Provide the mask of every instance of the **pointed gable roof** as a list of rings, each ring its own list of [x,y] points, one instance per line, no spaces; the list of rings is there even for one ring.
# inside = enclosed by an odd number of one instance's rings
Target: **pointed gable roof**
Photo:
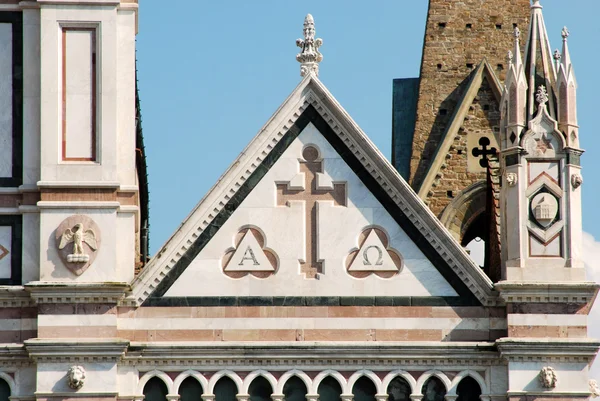
[[[502,85],[485,58],[480,63],[470,77],[467,85],[451,119],[441,139],[439,146],[419,189],[418,194],[421,199],[426,199],[428,194],[432,187],[437,175],[445,161],[445,156],[449,151],[461,126],[462,126],[472,104],[482,85],[484,78],[486,78],[498,103],[500,103],[502,95]],[[500,139],[495,132],[497,143],[500,143]]]
[[[497,298],[492,282],[472,260],[352,119],[314,74],[308,74],[300,83],[201,201],[197,205],[179,228],[135,279],[132,285],[131,301],[138,305],[145,303],[150,297],[159,297],[164,294],[248,194],[253,186],[258,182],[276,161],[282,152],[308,123],[312,122],[344,159],[404,230],[462,297],[471,297],[475,302],[485,305],[494,305]]]

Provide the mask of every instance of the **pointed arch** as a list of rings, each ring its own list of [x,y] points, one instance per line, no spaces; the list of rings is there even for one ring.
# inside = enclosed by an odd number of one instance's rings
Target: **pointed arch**
[[[264,377],[270,384],[273,392],[277,387],[277,381],[273,375],[269,372],[263,369],[254,371],[247,375],[243,381],[242,390],[241,394],[248,394],[248,389],[253,380],[259,376]]]
[[[448,393],[452,387],[452,383],[446,375],[442,372],[438,370],[430,370],[425,372],[421,375],[417,381],[417,386],[415,390],[416,391],[415,394],[420,394],[423,386],[430,377],[436,377],[441,380],[445,388]]]
[[[167,388],[169,394],[173,394],[173,380],[165,373],[161,371],[156,370],[152,370],[143,375],[139,380],[138,385],[137,391],[138,395],[143,395],[143,391],[145,386],[150,379],[156,377],[163,381]]]
[[[243,382],[241,378],[234,372],[230,370],[221,370],[212,375],[208,383],[208,388],[205,390],[207,394],[214,394],[214,388],[219,379],[226,376],[232,380],[235,384],[237,388],[238,393],[241,393],[243,386]]]
[[[462,371],[455,376],[451,383],[451,387],[448,390],[448,395],[457,395],[457,389],[459,384],[465,377],[469,376],[475,380],[479,384],[481,391],[481,395],[489,395],[489,390],[487,385],[485,381],[481,375],[475,371],[471,370]]]
[[[318,388],[320,384],[326,377],[330,376],[337,381],[343,393],[345,391],[347,383],[346,379],[337,371],[329,369],[321,372],[317,375],[313,381],[312,387],[310,391],[312,395],[313,394],[318,394]]]
[[[399,377],[403,378],[409,385],[412,393],[414,394],[417,393],[417,383],[413,376],[407,372],[403,370],[394,370],[386,375],[382,381],[382,388],[384,392],[387,392],[387,389],[394,378]],[[420,392],[420,388],[418,391]]]
[[[11,396],[15,396],[16,394],[16,384],[14,380],[11,376],[4,372],[0,371],[0,379],[4,380],[8,385],[10,390]]]
[[[173,383],[173,389],[172,394],[179,394],[179,389],[183,381],[189,377],[192,377],[198,381],[202,387],[203,391],[208,392],[208,380],[200,373],[194,370],[187,370],[180,373],[176,378]]]
[[[297,369],[293,369],[284,373],[277,382],[277,385],[274,391],[274,394],[283,394],[283,388],[285,384],[291,377],[296,376],[303,381],[306,387],[307,391],[311,391],[312,387],[312,381],[306,373],[302,371]]]
[[[359,378],[364,377],[368,377],[372,381],[376,388],[379,395],[385,393],[385,389],[382,390],[382,382],[380,378],[376,374],[369,370],[363,369],[352,374],[348,380],[346,387],[342,387],[345,394],[352,394],[352,390],[354,385]]]

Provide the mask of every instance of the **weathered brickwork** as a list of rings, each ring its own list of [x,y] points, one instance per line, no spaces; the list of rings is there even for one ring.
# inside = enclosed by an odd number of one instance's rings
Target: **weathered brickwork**
[[[513,44],[513,32],[515,24],[525,31],[527,25],[530,9],[530,0],[500,0],[492,2],[481,0],[450,1],[444,0],[430,0],[423,53],[416,123],[413,144],[410,170],[410,182],[414,189],[419,188],[435,155],[441,139],[464,92],[469,76],[481,61],[485,58],[495,71],[499,79],[503,80],[507,69],[506,54]],[[457,143],[457,150],[462,148],[462,155],[451,155],[452,165],[448,165],[448,170],[459,169],[453,173],[452,186],[444,189],[437,187],[430,199],[432,208],[437,215],[449,201],[447,191],[459,192],[478,179],[482,179],[484,175],[473,177],[466,175],[466,154],[462,143]],[[483,118],[482,122],[470,120],[471,126],[478,126],[482,129],[489,125],[486,116],[478,112],[474,119]],[[443,175],[450,177],[447,170]]]
[[[493,132],[498,132],[500,121],[500,115],[499,104],[494,95],[487,79],[484,78],[482,85],[469,109],[468,113],[447,155],[439,155],[439,157],[446,157],[446,167],[437,173],[440,178],[435,181],[431,192],[434,193],[428,199],[429,206],[435,214],[439,215],[458,193],[476,182],[487,179],[485,171],[475,173],[468,171],[467,164],[468,153],[472,150],[467,147],[467,136],[472,135],[480,137]]]

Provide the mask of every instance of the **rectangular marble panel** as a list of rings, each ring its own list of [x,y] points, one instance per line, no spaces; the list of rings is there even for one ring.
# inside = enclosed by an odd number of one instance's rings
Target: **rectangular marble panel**
[[[11,258],[12,236],[12,226],[0,226],[0,279],[10,279],[12,270],[11,269]]]
[[[63,28],[63,134],[63,161],[92,161],[96,159],[96,56],[96,30],[92,28]]]
[[[0,177],[12,177],[13,173],[13,107],[12,103],[13,97],[13,76],[12,72],[13,56],[13,47],[12,23],[0,23]]]

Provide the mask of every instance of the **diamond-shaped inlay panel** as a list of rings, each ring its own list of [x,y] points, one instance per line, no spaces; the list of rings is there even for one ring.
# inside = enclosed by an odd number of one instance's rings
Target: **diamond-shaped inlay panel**
[[[10,253],[9,252],[4,246],[0,245],[0,260],[1,260],[6,256]]]

